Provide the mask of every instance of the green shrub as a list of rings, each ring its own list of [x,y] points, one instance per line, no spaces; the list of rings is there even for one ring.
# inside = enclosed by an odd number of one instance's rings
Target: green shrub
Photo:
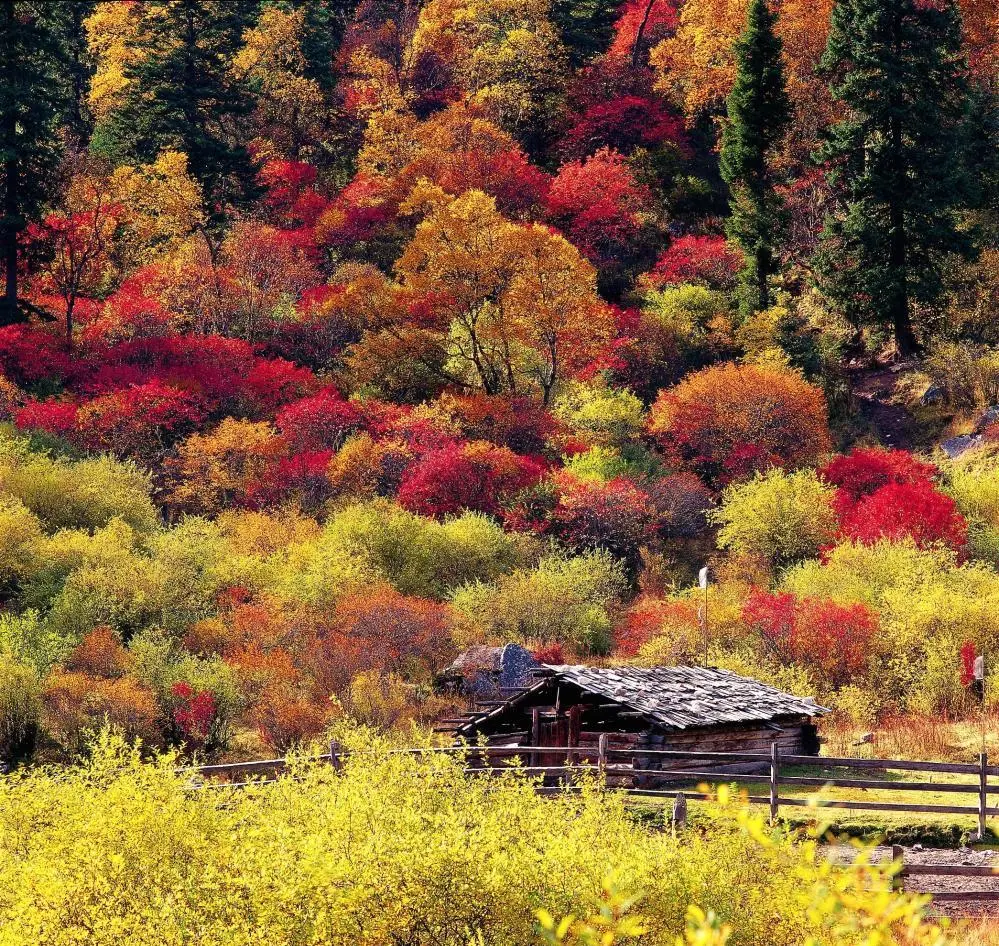
[[[822,483],[813,471],[803,470],[791,473],[776,469],[758,475],[751,480],[728,487],[723,494],[721,506],[712,513],[712,519],[720,526],[717,544],[734,552],[760,557],[773,566],[785,566],[817,555],[820,549],[832,542],[836,528],[836,518],[833,509],[834,490]]]
[[[602,654],[609,650],[611,639],[610,610],[625,591],[626,583],[621,564],[604,551],[574,557],[553,556],[543,559],[535,569],[516,571],[492,583],[476,582],[460,588],[452,597],[452,605],[465,624],[465,635],[471,643],[489,639],[496,642],[519,641],[563,644],[579,653]]]
[[[41,688],[39,678],[34,668],[17,662],[0,653],[0,763],[7,767],[29,760],[34,751],[38,735],[41,712]]]

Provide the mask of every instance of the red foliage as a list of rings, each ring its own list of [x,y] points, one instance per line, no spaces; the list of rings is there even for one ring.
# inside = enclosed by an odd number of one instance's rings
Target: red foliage
[[[974,679],[974,666],[977,656],[975,644],[971,641],[965,641],[960,648],[961,674],[960,678],[962,686],[970,686]]]
[[[441,517],[467,510],[495,513],[503,502],[520,490],[538,481],[543,473],[541,465],[508,449],[483,442],[461,445],[455,444],[427,453],[405,473],[398,491],[398,502],[406,509],[424,515]]]
[[[637,182],[623,155],[605,148],[584,161],[572,161],[562,167],[553,181],[547,199],[547,209],[552,218],[580,250],[597,265],[606,266],[627,256],[641,233],[652,207],[652,197],[647,188]]]
[[[621,6],[615,29],[615,36],[608,53],[610,57],[632,57],[634,47],[641,31],[641,51],[646,52],[668,36],[677,28],[679,21],[679,2],[675,0],[626,0]]]
[[[124,281],[115,293],[108,297],[94,318],[87,320],[82,332],[82,338],[85,343],[96,346],[111,345],[137,338],[148,338],[172,334],[173,330],[171,323],[172,315],[155,293],[160,288],[161,274],[150,266],[137,271]]]
[[[279,407],[312,394],[319,388],[319,382],[310,369],[300,367],[284,359],[256,359],[253,367],[239,385],[240,397],[244,401],[248,415],[256,418],[272,416]]]
[[[448,397],[443,406],[457,417],[468,437],[474,440],[486,440],[509,448],[520,454],[538,454],[542,452],[549,440],[559,429],[558,421],[537,401],[529,398],[500,396],[478,393],[465,396]]]
[[[910,453],[898,450],[885,450],[874,448],[859,448],[846,455],[838,456],[820,469],[819,473],[824,481],[838,489],[837,503],[842,513],[846,513],[863,498],[890,484],[930,484],[938,474],[937,467],[919,460]]]
[[[711,288],[730,289],[734,286],[741,264],[740,254],[728,244],[724,237],[687,235],[675,240],[659,258],[653,270],[644,279],[653,288],[686,283],[696,283],[705,285]]]
[[[265,163],[259,174],[260,179],[267,189],[264,205],[275,223],[287,227],[313,227],[330,202],[315,190],[316,169],[308,163],[274,159]]]
[[[661,393],[650,413],[649,425],[673,461],[690,464],[696,472],[715,481],[726,482],[775,466],[792,468],[810,464],[832,448],[823,393],[793,371],[754,365],[723,364],[690,375],[673,388]]]
[[[882,540],[897,541],[911,537],[920,548],[940,543],[962,553],[967,543],[967,521],[957,510],[953,500],[935,489],[928,481],[912,483],[889,483],[861,500],[841,514],[841,533],[845,538],[865,544],[873,544]]]
[[[276,414],[275,425],[294,451],[330,449],[338,450],[350,434],[362,426],[362,415],[357,406],[343,399],[334,388],[325,388],[314,395],[287,404]]]
[[[14,412],[14,421],[18,429],[43,431],[60,437],[69,438],[75,432],[77,415],[80,406],[72,401],[51,399],[44,401],[26,401],[24,406]]]
[[[532,652],[533,658],[541,664],[554,665],[561,665],[565,663],[565,656],[563,647],[561,643],[555,642],[539,647]]]
[[[567,155],[581,158],[608,147],[629,156],[639,148],[654,148],[671,143],[683,153],[687,153],[688,145],[682,120],[671,112],[661,100],[650,95],[627,94],[608,100],[594,102],[572,118],[572,124],[562,139],[562,150]]]
[[[639,547],[652,535],[655,512],[648,494],[623,476],[607,482],[578,480],[564,473],[558,478],[559,500],[553,511],[553,530],[564,542],[574,549],[603,548],[620,557],[632,559],[637,555]]]
[[[140,457],[148,460],[171,443],[194,431],[205,421],[207,414],[198,398],[189,393],[155,380],[102,395],[81,405],[76,415],[76,429],[70,438],[88,450],[96,452],[109,452],[123,458]]]
[[[623,657],[634,657],[645,643],[661,634],[666,626],[685,628],[692,637],[699,634],[699,622],[697,606],[689,601],[663,600],[644,598],[626,612],[622,621],[615,629],[615,653]]]
[[[743,619],[760,634],[779,659],[792,661],[821,673],[829,685],[838,686],[848,683],[866,668],[871,646],[878,631],[877,615],[868,607],[860,603],[844,605],[831,600],[811,597],[799,598],[789,593],[770,593],[755,589],[743,605]]]
[[[20,387],[27,387],[43,381],[65,381],[73,375],[76,364],[61,337],[29,325],[19,324],[0,328],[0,373]]]
[[[180,681],[174,684],[170,691],[172,704],[171,721],[181,736],[188,745],[194,748],[202,747],[210,740],[217,713],[217,702],[215,696],[208,690],[195,691],[187,682]]]

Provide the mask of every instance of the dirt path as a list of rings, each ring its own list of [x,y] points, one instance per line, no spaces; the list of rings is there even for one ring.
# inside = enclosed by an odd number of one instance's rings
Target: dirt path
[[[895,401],[895,397],[899,380],[910,366],[904,363],[872,369],[858,366],[850,370],[853,393],[862,414],[886,447],[908,450],[912,448],[915,431],[914,420],[906,408]]]
[[[992,866],[999,872],[999,851],[990,850],[958,849],[921,849],[917,847],[904,848],[904,861],[909,864],[941,866]],[[905,879],[905,890],[922,893],[949,892],[962,892],[976,890],[999,891],[999,873],[994,877],[917,876]],[[978,901],[970,900],[949,901],[931,905],[930,912],[935,915],[945,915],[955,917],[999,917],[999,901]],[[850,847],[837,846],[829,849],[829,856],[838,863],[849,863],[855,853]],[[873,861],[880,863],[888,861],[892,858],[891,848],[882,846],[874,849]]]

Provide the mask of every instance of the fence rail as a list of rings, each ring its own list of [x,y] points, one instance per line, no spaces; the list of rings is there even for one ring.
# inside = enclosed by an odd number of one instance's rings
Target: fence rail
[[[982,753],[977,764],[884,759],[859,759],[781,754],[775,741],[769,753],[746,751],[721,752],[610,747],[607,735],[601,735],[598,746],[499,746],[463,745],[391,749],[388,754],[418,756],[445,754],[463,757],[467,773],[493,775],[509,771],[515,765],[524,774],[542,777],[548,790],[571,789],[575,776],[586,772],[613,779],[632,779],[632,784],[621,789],[631,795],[653,797],[674,795],[682,785],[739,781],[769,787],[766,795],[748,795],[748,802],[769,806],[771,819],[778,819],[782,807],[808,807],[813,805],[846,810],[970,815],[977,817],[979,838],[985,835],[987,818],[999,816],[999,805],[990,805],[990,796],[999,796],[999,783],[991,783],[989,778],[999,778],[999,766],[990,766],[987,753]],[[839,799],[822,797],[813,799],[782,794],[781,789],[797,788],[874,790],[898,794],[929,793],[976,795],[975,805]],[[960,782],[887,780],[867,778],[789,774],[788,770],[803,767],[835,770],[923,772],[938,775],[978,776]],[[243,762],[198,766],[180,770],[208,778],[236,774],[253,775],[279,771],[287,766],[287,759],[276,758]],[[328,753],[312,757],[311,761],[328,761],[338,768],[349,754],[334,741]],[[656,768],[654,762],[691,763],[680,768]],[[759,772],[736,772],[732,766],[759,765]],[[693,790],[684,793],[694,799],[711,796]],[[541,758],[558,757],[558,764],[541,764]]]

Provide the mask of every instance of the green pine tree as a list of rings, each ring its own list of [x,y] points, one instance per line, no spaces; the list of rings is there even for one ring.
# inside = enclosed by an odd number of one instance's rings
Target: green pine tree
[[[56,14],[58,5],[38,0],[0,0],[0,202],[0,256],[5,278],[5,291],[0,304],[0,324],[10,324],[23,318],[24,310],[18,299],[18,238],[44,200],[60,155],[59,121],[65,110],[60,73],[63,61],[63,50]]]
[[[254,0],[170,0],[145,4],[137,43],[140,53],[138,62],[125,70],[131,84],[124,105],[110,117],[107,126],[94,130],[98,147],[117,159],[149,164],[163,150],[180,150],[188,156],[190,171],[203,188],[211,226],[216,230],[224,224],[231,209],[245,206],[260,194],[256,179],[257,167],[244,143],[247,138],[247,121],[254,106],[250,90],[240,86],[231,73],[231,61],[241,45],[243,32],[254,23],[260,4]]]
[[[721,154],[721,173],[730,190],[730,216],[727,223],[728,237],[742,247],[745,263],[741,276],[741,308],[746,313],[767,308],[771,305],[770,279],[777,271],[777,247],[784,227],[785,213],[775,190],[773,153],[791,122],[791,104],[787,94],[781,40],[775,33],[776,15],[769,9],[767,0],[751,0],[745,29],[735,46],[737,69],[735,83],[727,101],[728,119],[723,132]]]
[[[917,354],[922,347],[912,320],[914,305],[933,306],[944,292],[940,266],[948,253],[971,253],[971,239],[959,226],[957,211],[966,204],[970,193],[965,158],[968,71],[962,50],[962,24],[954,0],[840,0],[834,9],[832,27],[821,69],[829,76],[832,96],[845,106],[846,117],[831,128],[820,153],[839,208],[827,222],[815,264],[820,286],[854,324],[891,328],[901,355]]]

